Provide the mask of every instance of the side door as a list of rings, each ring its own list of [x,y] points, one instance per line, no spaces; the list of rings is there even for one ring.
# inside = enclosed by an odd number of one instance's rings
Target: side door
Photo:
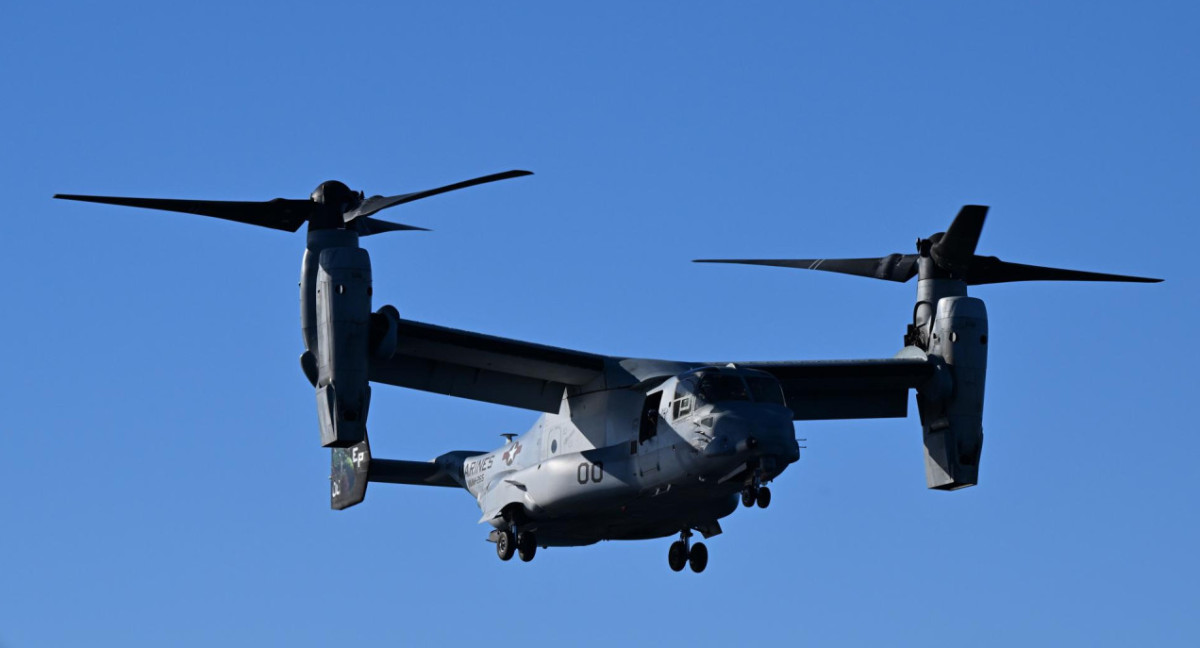
[[[639,420],[638,437],[634,443],[638,476],[644,478],[654,475],[660,470],[659,459],[661,440],[660,432],[666,423],[663,419],[666,408],[663,404],[664,390],[658,390],[647,395],[642,407]]]

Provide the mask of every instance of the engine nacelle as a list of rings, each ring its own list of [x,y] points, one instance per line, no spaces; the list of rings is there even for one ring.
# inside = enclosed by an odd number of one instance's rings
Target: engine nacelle
[[[316,364],[317,373],[316,396],[321,432],[321,444],[326,447],[349,447],[365,440],[370,391],[368,380],[371,303],[371,273],[369,255],[364,249],[353,247],[332,247],[321,250],[318,265],[315,306],[317,335]]]
[[[394,306],[385,305],[377,312],[371,315],[371,326],[369,342],[369,348],[372,356],[384,360],[392,357],[396,351],[399,341],[400,316],[398,311]]]
[[[944,363],[941,369],[949,372],[949,380],[936,381],[927,389],[918,391],[917,399],[923,431],[927,482],[928,488],[950,490],[976,485],[983,439],[982,420],[987,357],[988,330],[986,309],[982,300],[963,296],[941,298],[938,302],[929,342],[929,354],[941,358]]]

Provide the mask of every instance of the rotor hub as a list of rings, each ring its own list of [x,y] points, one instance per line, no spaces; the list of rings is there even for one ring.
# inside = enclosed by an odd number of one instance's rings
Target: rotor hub
[[[314,202],[343,211],[361,200],[361,194],[352,190],[346,185],[340,181],[332,180],[321,183],[310,195],[310,199]]]
[[[320,206],[310,216],[310,229],[341,229],[346,227],[342,214],[362,202],[361,194],[352,190],[341,181],[331,180],[322,183],[310,194],[310,200]]]

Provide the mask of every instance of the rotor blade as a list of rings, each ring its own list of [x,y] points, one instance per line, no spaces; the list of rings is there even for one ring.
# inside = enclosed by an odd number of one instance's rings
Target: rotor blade
[[[1161,279],[1101,273],[1027,265],[1002,261],[995,257],[985,257],[975,256],[965,282],[969,285],[978,285],[1011,282],[1047,280],[1052,281],[1090,281],[1156,283],[1164,281]]]
[[[917,255],[892,254],[881,258],[831,259],[701,259],[694,262],[707,263],[725,263],[759,265],[819,270],[900,282],[906,282],[917,274]]]
[[[964,205],[942,237],[932,246],[931,254],[938,263],[954,271],[962,271],[973,259],[988,210],[988,206],[972,205]]]
[[[480,177],[428,190],[392,196],[373,196],[365,200],[356,208],[345,213],[344,218],[346,222],[365,216],[369,216],[385,209],[401,204],[456,190],[501,180],[524,176],[533,175],[531,171],[517,170],[508,171]]]
[[[314,205],[310,200],[279,199],[263,202],[185,200],[57,194],[53,198],[195,214],[286,231],[295,232],[307,221]]]
[[[431,231],[426,228],[419,227],[396,223],[367,217],[356,219],[351,226],[359,232],[360,236],[368,236],[376,234],[397,231]]]

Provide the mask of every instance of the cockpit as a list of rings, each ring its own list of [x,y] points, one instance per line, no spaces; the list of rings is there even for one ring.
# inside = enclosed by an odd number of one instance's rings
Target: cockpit
[[[672,413],[675,418],[689,413],[695,408],[704,404],[734,401],[745,401],[785,405],[782,387],[776,378],[765,372],[750,369],[706,367],[682,374],[678,377],[672,404]]]

